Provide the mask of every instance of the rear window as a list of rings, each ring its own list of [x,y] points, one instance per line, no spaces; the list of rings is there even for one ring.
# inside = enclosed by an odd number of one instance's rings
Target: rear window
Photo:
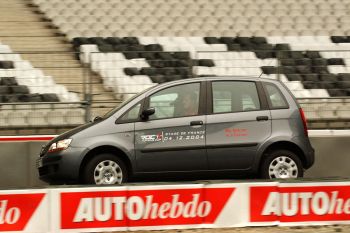
[[[264,83],[264,85],[267,96],[268,101],[271,109],[282,109],[289,108],[288,104],[283,95],[276,85],[269,83]]]
[[[243,112],[246,111],[256,111],[261,109],[260,103],[256,86],[255,82],[241,81],[216,81],[212,83],[213,103],[213,113]]]

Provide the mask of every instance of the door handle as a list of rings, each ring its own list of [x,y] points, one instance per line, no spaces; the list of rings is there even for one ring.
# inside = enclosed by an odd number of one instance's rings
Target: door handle
[[[191,121],[190,124],[190,126],[194,126],[203,125],[203,121]]]
[[[268,120],[268,116],[257,116],[256,119],[258,121],[267,121]]]

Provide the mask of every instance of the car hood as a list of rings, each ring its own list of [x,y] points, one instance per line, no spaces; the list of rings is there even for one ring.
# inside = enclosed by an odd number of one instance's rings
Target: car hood
[[[102,121],[96,121],[94,122],[90,122],[83,125],[77,127],[65,132],[54,138],[50,143],[55,142],[60,140],[69,138],[78,133],[97,124],[98,123]]]
[[[41,153],[46,153],[46,152],[51,144],[64,139],[70,138],[74,135],[80,132],[97,124],[103,121],[104,120],[97,120],[99,121],[89,122],[85,124],[72,129],[61,134],[49,141],[43,148]]]

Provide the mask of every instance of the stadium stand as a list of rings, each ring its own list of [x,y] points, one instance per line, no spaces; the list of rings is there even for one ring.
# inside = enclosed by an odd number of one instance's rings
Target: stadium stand
[[[349,6],[348,1],[336,0],[288,0],[284,1],[274,0],[246,0],[242,1],[224,0],[207,1],[203,0],[184,0],[180,1],[174,0],[160,0],[150,1],[146,0],[136,1],[131,0],[109,1],[100,0],[96,1],[52,0],[34,0],[41,10],[71,39],[78,36],[88,37],[99,36],[103,37],[112,36],[234,36],[265,36],[286,35],[291,36],[304,35],[321,36],[344,35],[350,29],[348,25],[349,17],[347,13]]]
[[[76,102],[81,101],[76,93],[68,92],[67,88],[63,85],[56,84],[51,76],[47,76],[39,69],[33,67],[29,61],[23,60],[20,54],[13,53],[8,45],[0,44],[0,92],[1,116],[1,126],[5,126],[8,128],[20,128],[30,126],[38,126],[49,125],[49,122],[46,120],[53,110],[50,105],[46,105],[47,109],[43,110],[39,110],[36,108],[46,106],[42,104],[36,105],[29,105],[30,102],[38,103],[42,102],[46,103],[65,102]],[[75,126],[84,122],[84,112],[80,110],[76,111],[75,116],[71,119],[69,110],[62,109],[63,114],[63,119],[67,118],[67,121],[53,123],[52,119],[49,120],[55,125]],[[77,121],[78,117],[79,123]]]
[[[99,72],[102,77],[114,78],[118,84],[118,78],[129,78],[130,82],[138,78],[138,74],[148,75],[151,80],[156,83],[190,77],[208,75],[215,75],[219,76],[234,75],[261,76],[271,78],[277,78],[277,76],[287,84],[297,97],[324,97],[349,96],[350,92],[347,88],[349,84],[349,70],[347,64],[346,54],[340,52],[329,54],[325,51],[293,51],[290,47],[297,47],[300,40],[293,44],[281,43],[273,44],[266,42],[277,38],[253,37],[175,37],[171,38],[161,37],[140,37],[139,39],[130,37],[121,38],[115,37],[101,38],[103,37],[83,38],[79,37],[73,40],[75,47],[82,52],[81,58],[82,62],[91,63],[92,69]],[[320,43],[325,44],[329,43],[328,48],[335,50],[343,49],[343,47],[332,43],[328,37],[313,37],[313,42],[307,37],[301,37],[316,46]],[[114,70],[114,74],[108,74],[109,70]],[[118,89],[115,93],[123,93]],[[183,59],[175,58],[181,55]],[[125,59],[131,61],[125,63]],[[146,78],[145,84],[149,82]]]
[[[13,102],[46,102],[69,101],[79,101],[79,97],[74,93],[68,92],[65,86],[56,84],[51,76],[45,76],[41,70],[33,67],[30,62],[21,58],[20,54],[13,53],[13,52],[8,45],[0,44],[0,91],[1,97],[0,99],[2,103]]]
[[[221,76],[232,75],[257,76],[282,80],[296,96],[305,109],[311,128],[345,128],[350,126],[349,120],[350,112],[349,106],[350,86],[350,37],[344,36],[350,33],[349,19],[350,4],[345,0],[268,0],[245,0],[241,1],[227,0],[153,0],[117,0],[33,0],[29,5],[33,11],[57,30],[56,37],[64,35],[71,44],[75,52],[80,53],[76,57],[80,62],[77,67],[89,67],[94,81],[94,94],[94,100],[106,101],[112,99],[123,100],[138,92],[155,84],[178,79],[212,75]],[[60,74],[44,69],[55,81]],[[53,124],[48,111],[45,124]],[[66,86],[69,91],[74,90],[74,85]],[[3,88],[5,94],[13,89]],[[27,86],[31,90],[30,84],[18,83]],[[63,95],[58,92],[59,99]],[[80,95],[80,100],[86,97]],[[76,78],[74,83],[80,82]]]
[[[350,72],[348,65],[350,52],[345,52],[349,47],[346,43],[333,43],[333,38],[323,36],[305,37],[237,37],[123,37],[110,37],[74,38],[73,43],[76,49],[82,52],[80,58],[82,62],[91,64],[92,69],[100,74],[104,79],[105,87],[113,89],[120,99],[123,93],[127,94],[136,92],[147,87],[150,82],[159,83],[184,78],[215,75],[220,76],[232,75],[257,76],[282,80],[298,98],[308,98],[311,104],[310,99],[334,97],[342,98],[350,95]],[[342,101],[338,103],[332,103],[330,108],[325,108],[326,103],[322,102],[307,109],[306,113],[309,121],[322,119],[330,121],[331,127],[344,127],[348,125],[349,114],[347,104]],[[326,127],[318,122],[314,126]],[[314,49],[308,51],[307,43]],[[335,120],[338,124],[333,124]]]

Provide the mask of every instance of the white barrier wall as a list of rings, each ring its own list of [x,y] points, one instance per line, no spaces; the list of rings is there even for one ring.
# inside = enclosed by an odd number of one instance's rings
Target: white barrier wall
[[[313,225],[336,224],[350,224],[350,182],[296,183],[261,182],[263,183],[231,183],[168,185],[70,188],[38,190],[0,191],[0,231],[37,232],[100,232],[126,230],[142,230],[198,228],[210,228],[285,225]]]

